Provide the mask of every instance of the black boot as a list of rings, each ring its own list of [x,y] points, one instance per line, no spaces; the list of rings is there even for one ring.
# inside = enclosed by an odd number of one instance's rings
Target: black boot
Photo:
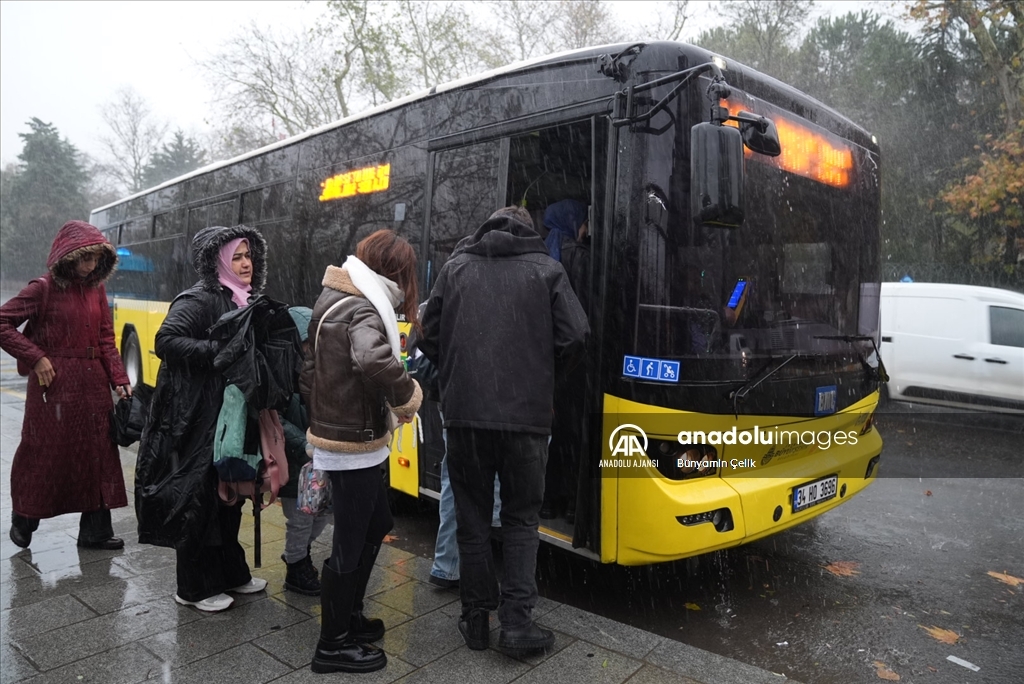
[[[287,571],[284,585],[286,590],[309,596],[318,596],[321,592],[321,584],[309,556],[294,563],[287,563]]]
[[[523,652],[546,650],[552,647],[554,643],[554,634],[549,630],[541,628],[531,621],[528,625],[520,628],[502,628],[499,635],[498,647],[510,651]]]
[[[486,650],[489,646],[490,631],[489,626],[489,611],[481,609],[471,609],[462,616],[458,623],[458,629],[468,647],[472,650]]]
[[[333,571],[325,560],[321,575],[321,621],[321,634],[311,666],[313,673],[344,672],[363,673],[383,669],[387,663],[386,655],[382,650],[371,645],[358,643],[352,637],[349,626],[356,599],[359,570],[344,574]]]
[[[385,632],[385,625],[381,619],[369,619],[363,613],[365,592],[380,547],[367,544],[363,548],[359,566],[355,573],[357,577],[357,590],[349,627],[352,639],[360,643],[368,643],[382,639]]]

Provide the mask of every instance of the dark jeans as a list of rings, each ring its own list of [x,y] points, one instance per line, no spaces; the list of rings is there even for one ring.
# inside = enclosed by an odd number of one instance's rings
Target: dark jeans
[[[329,471],[331,481],[334,512],[334,530],[332,552],[329,564],[332,569],[341,574],[352,573],[358,568],[364,545],[379,547],[385,536],[394,526],[380,465],[357,470]]]
[[[546,435],[467,428],[448,428],[448,473],[455,498],[458,543],[461,561],[460,586],[464,617],[473,609],[497,610],[502,627],[515,628],[530,625],[538,596],[535,573],[539,538],[538,534],[539,512],[543,498],[548,439]],[[504,567],[500,596],[490,538],[495,472],[500,480]]]
[[[113,537],[111,514],[110,509],[102,509],[97,511],[83,512],[81,515],[78,542],[90,544],[102,542]],[[12,524],[20,530],[26,533],[34,533],[39,527],[39,518],[31,518],[12,513]]]
[[[251,575],[245,556],[245,552],[238,539],[243,502],[232,506],[220,505],[217,511],[217,523],[202,543],[188,542],[179,543],[176,548],[177,593],[180,598],[189,601],[200,601],[224,592],[229,589],[243,585],[250,581]]]

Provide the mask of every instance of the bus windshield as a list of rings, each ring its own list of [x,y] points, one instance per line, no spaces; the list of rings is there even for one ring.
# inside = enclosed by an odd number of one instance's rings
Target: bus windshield
[[[854,342],[825,338],[856,335],[877,336],[878,308],[878,161],[869,152],[786,113],[820,147],[845,152],[842,175],[825,176],[813,172],[813,162],[794,156],[806,141],[781,134],[785,124],[777,119],[784,151],[779,160],[748,153],[745,164],[745,221],[739,229],[695,226],[689,215],[688,144],[678,144],[690,122],[680,115],[675,125],[647,137],[645,185],[641,190],[646,205],[638,239],[637,301],[632,353],[638,356],[680,360],[680,382],[748,380],[772,360],[797,356],[778,376],[861,368],[860,359],[870,355],[870,341]]]

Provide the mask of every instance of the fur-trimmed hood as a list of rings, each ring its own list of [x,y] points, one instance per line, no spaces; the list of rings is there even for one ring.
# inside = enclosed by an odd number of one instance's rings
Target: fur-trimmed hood
[[[260,294],[266,284],[267,268],[266,258],[267,252],[266,241],[258,230],[244,225],[239,225],[230,228],[221,226],[208,227],[198,232],[192,240],[192,264],[199,275],[204,289],[210,291],[220,291],[221,287],[218,277],[217,265],[220,249],[230,241],[239,238],[244,238],[248,240],[253,269],[252,286],[252,295]]]
[[[105,282],[115,270],[118,259],[114,247],[95,226],[79,220],[73,220],[64,224],[58,232],[53,242],[47,262],[47,267],[55,284],[62,289],[78,279],[74,271],[74,262],[87,252],[99,252],[100,257],[96,267],[85,281],[87,286],[97,286]]]

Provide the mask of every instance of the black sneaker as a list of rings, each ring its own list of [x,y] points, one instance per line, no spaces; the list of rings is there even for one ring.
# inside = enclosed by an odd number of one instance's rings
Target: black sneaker
[[[489,612],[481,609],[473,609],[459,620],[458,629],[468,647],[472,650],[486,650],[489,646]]]
[[[552,631],[541,628],[531,621],[529,625],[519,628],[502,628],[499,637],[498,647],[502,649],[519,652],[546,650],[552,647],[554,643],[554,635]]]
[[[459,579],[448,579],[432,575],[430,575],[428,582],[435,586],[446,589],[459,588]]]
[[[32,533],[31,531],[26,532],[18,528],[18,526],[12,524],[9,534],[10,538],[15,545],[23,549],[28,547],[31,543]]]
[[[284,585],[286,590],[308,596],[319,596],[321,592],[321,585],[318,577],[308,557],[294,563],[288,563],[286,576]]]

